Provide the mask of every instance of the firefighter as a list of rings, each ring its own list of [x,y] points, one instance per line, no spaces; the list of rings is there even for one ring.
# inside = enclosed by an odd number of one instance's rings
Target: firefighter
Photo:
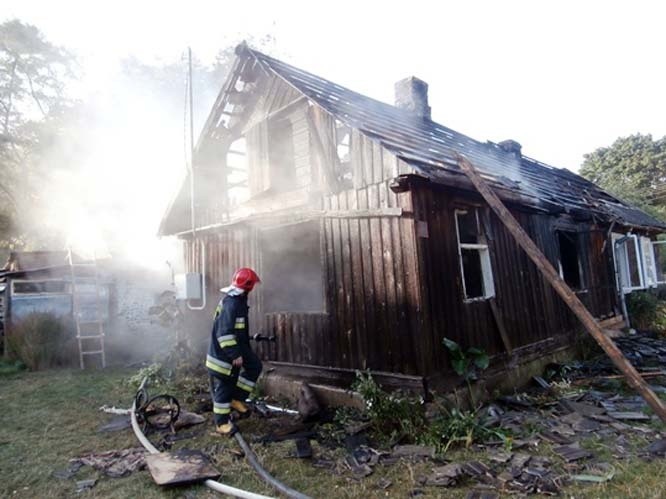
[[[206,364],[210,377],[210,383],[216,429],[219,434],[227,436],[232,435],[238,430],[230,418],[232,409],[237,412],[239,419],[250,415],[250,409],[244,402],[253,390],[262,369],[262,363],[249,345],[248,295],[260,280],[257,274],[250,268],[241,268],[234,274],[231,285],[220,290],[225,294],[216,308],[210,344]]]

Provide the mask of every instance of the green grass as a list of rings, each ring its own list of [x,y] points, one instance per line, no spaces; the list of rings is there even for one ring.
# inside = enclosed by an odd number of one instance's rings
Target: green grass
[[[124,381],[136,372],[119,370],[91,371],[63,370],[40,372],[14,372],[0,377],[0,497],[34,498],[89,497],[130,498],[184,497],[184,493],[197,498],[220,497],[202,486],[170,489],[161,488],[154,484],[147,471],[137,472],[125,478],[111,479],[85,467],[72,479],[64,480],[51,477],[54,471],[66,468],[69,459],[86,453],[139,446],[131,431],[102,434],[95,430],[110,418],[97,410],[103,404],[127,407],[131,404],[132,390]],[[472,482],[448,489],[420,486],[420,478],[428,475],[435,464],[402,462],[392,466],[376,466],[374,474],[362,480],[356,480],[343,468],[336,474],[312,466],[311,462],[293,458],[294,442],[283,442],[265,446],[253,445],[257,454],[268,470],[285,483],[313,497],[357,498],[407,497],[414,488],[424,491],[422,497],[464,497]],[[582,443],[615,467],[616,475],[610,482],[600,485],[571,484],[565,491],[564,497],[588,498],[607,497],[666,497],[666,467],[663,460],[648,462],[635,458],[624,461],[613,460],[602,442],[592,438]],[[208,422],[206,429],[200,436],[178,442],[175,447],[201,449],[210,454],[222,476],[219,481],[238,487],[269,495],[273,492],[257,478],[243,458],[236,457],[236,442],[212,435],[212,423]],[[251,419],[241,422],[241,429],[248,440],[265,433],[269,422]],[[459,449],[450,451],[445,456],[447,460],[462,462],[469,460],[487,461],[483,453]],[[313,442],[315,456],[341,461],[345,454],[343,449],[326,449]],[[75,480],[98,477],[98,483],[92,490],[79,495],[75,493]],[[382,477],[390,479],[393,485],[385,491],[377,486]],[[634,443],[636,448],[643,448],[647,441],[637,436]],[[548,449],[541,449],[540,454],[550,455]],[[171,392],[182,400],[183,394]],[[552,457],[558,467],[564,465]]]

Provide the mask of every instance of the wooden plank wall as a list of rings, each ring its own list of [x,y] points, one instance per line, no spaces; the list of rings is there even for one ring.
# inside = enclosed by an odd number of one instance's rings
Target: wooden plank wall
[[[245,227],[238,227],[219,232],[199,235],[195,240],[190,239],[185,242],[185,261],[186,269],[190,272],[202,272],[202,252],[201,241],[205,246],[207,294],[207,305],[205,319],[210,321],[214,310],[221,296],[219,289],[229,284],[235,270],[241,267],[249,267],[260,269],[260,260],[256,230]],[[260,308],[261,292],[251,296],[250,322],[254,324],[261,324]]]
[[[504,349],[495,321],[487,301],[463,302],[462,277],[458,256],[454,212],[456,208],[481,205],[481,200],[470,194],[462,195],[454,191],[421,187],[414,190],[414,203],[417,220],[427,222],[429,237],[417,240],[424,285],[424,315],[426,324],[423,331],[432,346],[427,364],[441,370],[449,367],[442,339],[447,336],[465,347],[479,347],[492,354],[502,353]],[[552,289],[494,214],[483,211],[496,291],[496,299],[513,347],[529,345],[580,328],[577,320]],[[602,317],[614,314],[615,296],[608,264],[609,255],[607,250],[602,252],[604,233],[598,230],[582,233],[581,244],[582,263],[588,285],[586,292],[578,294],[594,316]],[[558,247],[553,224],[556,217],[513,210],[514,215],[553,264],[557,265]]]
[[[420,292],[418,283],[414,227],[410,194],[398,196],[391,192],[386,181],[362,188],[349,190],[326,197],[324,204],[325,210],[347,210],[389,207],[401,207],[406,214],[402,217],[348,218],[329,218],[324,220],[325,262],[328,302],[334,342],[330,347],[333,359],[337,362],[336,367],[358,368],[415,374],[421,372],[425,346],[419,337]]]
[[[330,336],[333,332],[329,326],[328,314],[322,313],[271,313],[264,314],[262,332],[276,336],[276,341],[268,343],[262,342],[256,345],[256,350],[262,359],[267,360],[331,367],[337,364],[336,360],[331,354],[330,346],[335,340]]]

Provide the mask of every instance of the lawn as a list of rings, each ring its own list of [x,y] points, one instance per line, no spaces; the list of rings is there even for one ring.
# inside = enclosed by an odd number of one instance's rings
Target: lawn
[[[88,371],[60,370],[33,373],[23,372],[0,375],[0,401],[3,409],[0,418],[0,497],[142,497],[213,497],[214,493],[202,486],[171,489],[160,488],[153,483],[147,471],[140,471],[124,478],[109,478],[85,467],[72,479],[53,478],[52,472],[66,468],[69,459],[87,453],[139,446],[130,430],[112,433],[99,433],[96,429],[110,418],[97,409],[103,404],[126,408],[131,402],[132,390],[125,381],[136,372],[123,370]],[[419,485],[419,478],[429,474],[434,464],[401,462],[391,466],[376,466],[373,475],[363,479],[354,479],[348,470],[340,469],[338,474],[311,466],[311,462],[293,458],[294,442],[283,442],[266,446],[254,445],[256,452],[269,471],[289,485],[314,497],[408,497],[412,492],[422,497],[465,497],[467,490],[464,486],[446,489]],[[608,483],[599,485],[570,485],[564,490],[567,497],[666,497],[666,467],[663,460],[648,462],[638,458],[615,462],[608,456],[616,471],[615,477]],[[257,492],[272,495],[271,490],[258,480],[243,459],[238,456],[235,442],[217,437],[211,433],[212,424],[208,423],[198,436],[177,442],[174,446],[202,449],[209,454],[222,474],[220,481]],[[260,419],[241,422],[241,428],[248,439],[266,432]],[[316,456],[337,462],[345,455],[343,449],[328,449],[313,443]],[[453,460],[473,459],[484,461],[484,453],[456,450],[443,457]],[[76,480],[99,478],[96,486],[88,492],[76,494]],[[602,454],[604,444],[591,438],[585,445]],[[379,486],[391,480],[391,486],[385,490]]]

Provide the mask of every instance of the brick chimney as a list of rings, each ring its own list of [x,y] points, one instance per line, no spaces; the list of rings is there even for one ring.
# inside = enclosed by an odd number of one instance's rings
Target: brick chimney
[[[395,85],[395,106],[414,113],[420,117],[430,119],[431,117],[431,109],[428,103],[428,84],[422,80],[412,76],[399,81]]]
[[[520,143],[512,139],[508,139],[500,142],[498,144],[500,148],[509,153],[511,153],[515,156],[519,158],[521,157],[522,153],[521,154],[522,147]]]

